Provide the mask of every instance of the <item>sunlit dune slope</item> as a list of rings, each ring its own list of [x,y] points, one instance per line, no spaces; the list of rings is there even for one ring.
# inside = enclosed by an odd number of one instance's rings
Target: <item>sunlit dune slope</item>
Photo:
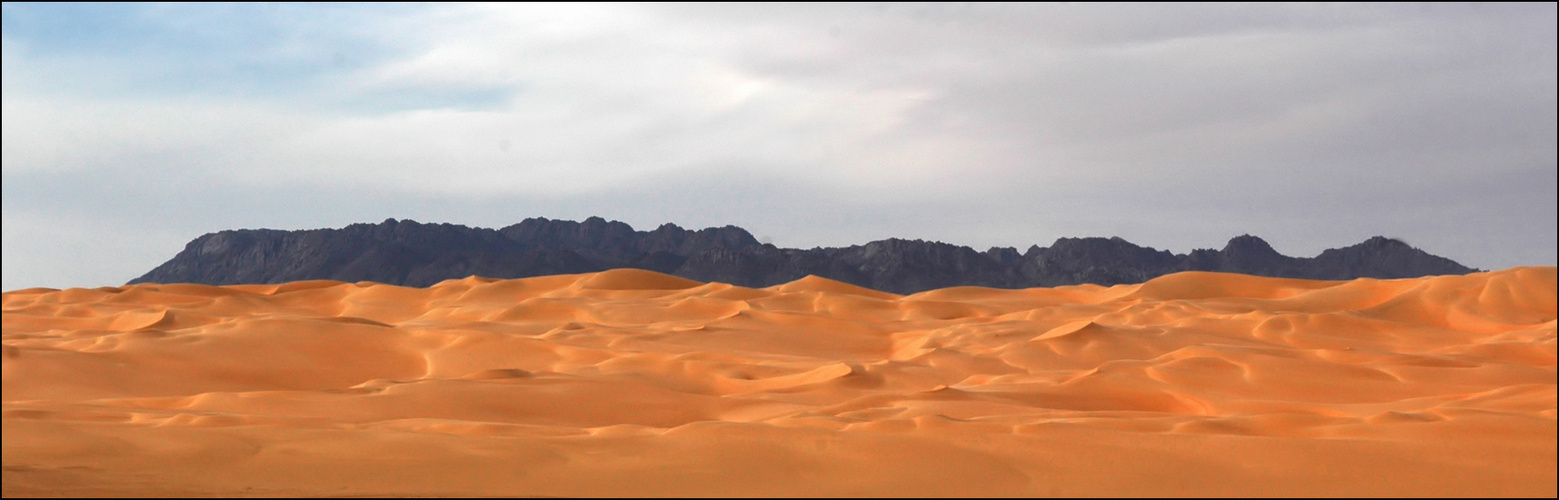
[[[1556,269],[1528,267],[1462,276],[1329,282],[1183,272],[1138,285],[1015,290],[960,287],[899,296],[814,277],[764,289],[707,284],[636,269],[514,280],[454,279],[426,289],[321,281],[218,287],[184,284],[4,293],[4,495],[1008,495],[1556,495]]]

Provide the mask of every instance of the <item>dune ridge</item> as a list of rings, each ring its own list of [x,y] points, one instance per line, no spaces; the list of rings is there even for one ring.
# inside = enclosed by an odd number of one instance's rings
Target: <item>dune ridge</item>
[[[994,495],[1556,495],[1556,268],[1523,267],[1467,275],[1388,280],[1315,281],[1187,271],[1134,285],[1001,289],[959,286],[899,296],[813,276],[766,288],[747,288],[631,269],[508,280],[473,277],[413,288],[362,282],[308,281],[269,285],[142,284],[91,289],[27,289],[3,294],[4,496],[61,495]]]

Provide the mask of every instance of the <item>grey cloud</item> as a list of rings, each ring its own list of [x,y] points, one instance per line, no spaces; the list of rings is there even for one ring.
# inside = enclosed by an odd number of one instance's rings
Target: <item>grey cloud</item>
[[[117,238],[163,235],[119,254],[149,255],[146,245],[172,246],[206,231],[238,227],[328,227],[392,217],[496,227],[533,216],[578,219],[595,214],[640,226],[737,224],[786,246],[845,245],[891,236],[932,239],[973,246],[1046,244],[1058,236],[1113,236],[1179,252],[1217,246],[1238,233],[1259,234],[1285,253],[1302,256],[1385,233],[1480,268],[1555,263],[1556,228],[1556,25],[1553,5],[889,5],[457,6],[364,20],[352,39],[386,41],[357,66],[265,98],[169,95],[129,100],[82,91],[34,92],[77,71],[7,43],[4,202],[7,221],[35,236],[6,237],[6,285],[116,283],[146,267],[126,260],[90,283],[37,255],[101,255],[86,246],[66,251],[27,239],[113,227]]]

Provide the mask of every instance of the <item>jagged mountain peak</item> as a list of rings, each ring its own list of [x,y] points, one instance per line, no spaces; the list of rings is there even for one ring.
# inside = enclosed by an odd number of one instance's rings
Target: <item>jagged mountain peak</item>
[[[842,248],[791,249],[759,243],[748,230],[732,225],[689,230],[667,222],[651,231],[638,231],[626,223],[593,216],[579,222],[534,217],[498,230],[391,218],[377,224],[353,224],[341,229],[220,231],[196,238],[171,260],[131,282],[190,282],[210,284],[271,283],[309,279],[364,280],[419,287],[472,275],[494,278],[511,278],[623,268],[647,269],[693,279],[759,287],[788,282],[811,275],[900,294],[958,285],[1013,288],[1091,283],[1107,285],[1139,282],[1182,270],[1203,270],[1317,279],[1349,279],[1357,277],[1397,277],[1468,273],[1472,269],[1408,246],[1399,240],[1377,237],[1352,246],[1328,250],[1313,259],[1281,256],[1261,238],[1246,234],[1231,239],[1222,250],[1200,249],[1185,255],[1139,246],[1119,237],[1058,238],[1050,247],[1031,246],[1021,255],[1012,246],[981,251],[945,242],[890,238]]]
[[[1276,250],[1271,247],[1269,243],[1259,237],[1248,234],[1244,234],[1230,239],[1223,249],[1224,252],[1238,251],[1265,254],[1279,254]]]
[[[1411,245],[1399,239],[1376,235],[1355,246],[1360,246],[1376,248],[1386,248],[1415,249]]]

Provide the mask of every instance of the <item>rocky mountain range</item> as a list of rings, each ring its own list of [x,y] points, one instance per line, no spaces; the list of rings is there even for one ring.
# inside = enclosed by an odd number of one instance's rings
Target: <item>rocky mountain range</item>
[[[1192,270],[1313,279],[1398,278],[1477,272],[1451,260],[1423,252],[1400,241],[1378,236],[1355,245],[1326,251],[1312,258],[1283,256],[1255,235],[1233,237],[1222,249],[1197,249],[1185,255],[1139,246],[1118,238],[1060,238],[1048,247],[974,249],[935,241],[889,239],[841,248],[792,249],[761,243],[743,228],[729,226],[692,231],[668,223],[650,231],[637,231],[625,223],[593,217],[581,222],[532,218],[498,230],[390,219],[377,224],[353,224],[344,228],[288,231],[267,229],[222,231],[197,237],[172,259],[129,283],[199,283],[216,285],[311,280],[368,281],[419,287],[471,275],[505,278],[592,272],[625,267],[646,269],[702,281],[717,281],[755,288],[789,282],[810,274],[894,293],[907,293],[963,285],[1003,288],[1044,287],[1088,283],[1107,285],[1142,282],[1164,274]]]

